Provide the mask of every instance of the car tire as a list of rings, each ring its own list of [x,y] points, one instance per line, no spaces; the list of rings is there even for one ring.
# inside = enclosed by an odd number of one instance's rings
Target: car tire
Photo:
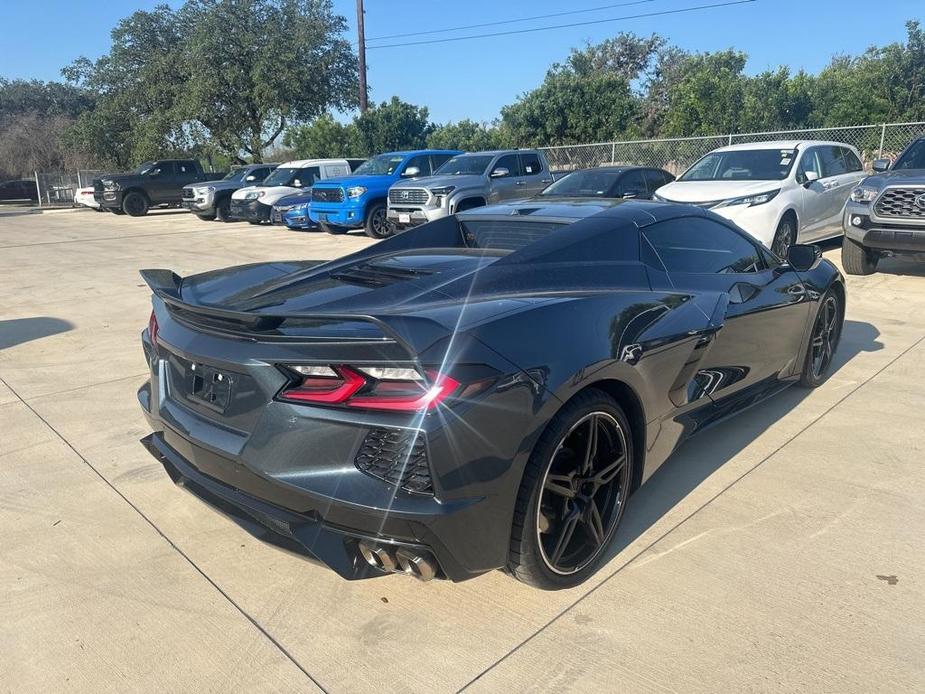
[[[196,215],[200,220],[205,221],[212,221],[216,219],[216,215],[214,214],[198,214]]]
[[[841,257],[842,261],[842,265],[846,273],[852,275],[868,275],[872,274],[876,271],[879,259],[877,255],[867,249],[860,243],[846,236],[843,240]]]
[[[818,387],[828,378],[842,332],[844,319],[844,311],[843,294],[831,287],[822,297],[817,310],[806,351],[800,376],[800,385],[809,388]]]
[[[108,208],[108,210],[112,213],[116,215],[123,215],[126,213],[120,208]]]
[[[129,216],[136,217],[145,216],[149,208],[149,203],[146,197],[142,193],[135,191],[131,191],[123,198],[122,205],[122,211]]]
[[[590,388],[569,401],[552,419],[538,440],[525,470],[516,501],[507,569],[518,580],[543,590],[556,590],[574,587],[585,581],[607,560],[632,487],[634,458],[630,425],[619,403],[603,391]],[[583,451],[592,426],[597,433],[597,455],[592,458],[592,465],[582,472],[586,459]],[[593,488],[595,483],[588,476],[607,473],[609,465],[619,465],[623,463],[602,486]],[[569,478],[569,469],[576,474]]]
[[[225,223],[232,221],[230,210],[230,197],[225,197],[217,202],[215,208],[216,212],[214,217],[219,221]]]
[[[262,223],[261,221],[257,220],[247,220],[249,224],[254,225],[261,225]]]
[[[387,220],[387,208],[385,203],[375,203],[368,209],[365,225],[365,231],[368,236],[375,239],[383,239],[394,235],[395,231],[393,225]]]
[[[790,217],[786,217],[779,224],[772,243],[771,251],[780,258],[785,260],[787,257],[787,252],[790,246],[796,242],[796,230],[794,221]]]

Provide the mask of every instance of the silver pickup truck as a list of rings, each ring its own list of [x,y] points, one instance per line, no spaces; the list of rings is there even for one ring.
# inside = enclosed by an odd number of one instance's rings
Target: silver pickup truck
[[[389,189],[387,219],[399,231],[468,209],[506,200],[533,197],[554,181],[542,151],[518,149],[459,154],[447,161],[429,177],[397,182]]]

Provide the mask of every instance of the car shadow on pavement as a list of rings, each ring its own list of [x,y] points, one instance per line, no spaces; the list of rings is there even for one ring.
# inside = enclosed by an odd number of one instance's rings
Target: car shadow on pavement
[[[631,497],[616,537],[616,541],[608,556],[608,561],[621,552],[674,507],[707,478],[798,405],[812,391],[795,385],[738,415],[716,425],[685,442]],[[880,333],[875,326],[865,322],[846,320],[831,374],[835,373],[860,353],[882,350],[884,346],[878,340]]]
[[[879,259],[877,267],[876,274],[886,274],[900,276],[910,276],[925,277],[925,263],[911,258],[897,257]]]
[[[66,320],[50,317],[32,317],[18,319],[0,320],[0,350],[38,339],[68,331],[74,328],[73,324]]]

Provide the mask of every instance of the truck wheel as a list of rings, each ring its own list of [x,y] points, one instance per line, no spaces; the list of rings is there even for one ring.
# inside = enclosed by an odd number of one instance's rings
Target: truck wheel
[[[843,240],[841,259],[843,267],[846,273],[853,275],[869,275],[875,272],[878,264],[879,258],[876,254],[868,250],[861,244],[845,236]]]
[[[214,213],[212,214],[198,214],[196,215],[200,220],[205,221],[212,221],[216,219],[216,215]]]
[[[122,211],[129,216],[138,217],[143,216],[147,214],[149,205],[146,197],[142,194],[133,190],[125,196],[122,203]]]
[[[216,212],[215,217],[218,221],[225,222],[231,221],[230,208],[230,198],[227,197],[220,200],[216,203]]]
[[[368,212],[365,227],[366,234],[370,237],[376,239],[383,239],[394,235],[394,228],[387,218],[387,209],[385,203],[377,203],[372,205]]]

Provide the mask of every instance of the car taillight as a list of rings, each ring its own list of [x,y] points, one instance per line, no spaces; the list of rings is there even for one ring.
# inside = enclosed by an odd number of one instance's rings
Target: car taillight
[[[427,379],[414,369],[383,367],[361,367],[342,365],[320,366],[298,366],[286,365],[287,371],[300,375],[300,380],[282,391],[279,395],[281,400],[369,409],[411,412],[432,410],[449,397],[459,390],[461,384],[451,377],[434,372],[427,372]]]
[[[149,320],[148,327],[149,337],[155,350],[157,349],[157,340],[159,328],[155,312],[152,310]]]

